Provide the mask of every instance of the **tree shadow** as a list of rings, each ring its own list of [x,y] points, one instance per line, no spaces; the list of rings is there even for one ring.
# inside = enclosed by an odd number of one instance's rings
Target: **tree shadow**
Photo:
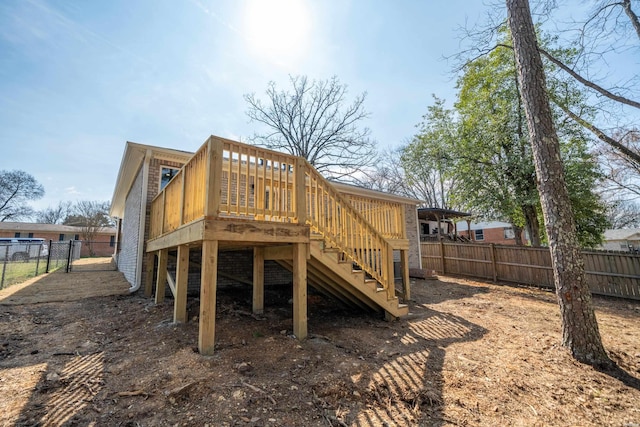
[[[425,301],[418,301],[422,304],[437,304],[448,301],[469,298],[479,294],[484,294],[490,292],[489,286],[481,286],[461,284],[455,281],[444,281],[437,279],[426,280],[422,279],[416,279],[412,286],[412,293],[418,291],[418,288],[424,288],[428,291]],[[419,302],[412,298],[412,302]]]
[[[598,371],[619,381],[626,386],[640,391],[640,378],[636,377],[632,375],[626,371],[620,366],[618,361],[615,360],[615,356],[612,360],[614,364],[612,366],[604,367],[593,367]]]
[[[404,335],[398,337],[395,342],[388,344],[389,340],[368,343],[374,348],[385,350],[393,356],[369,366],[368,383],[358,386],[358,392],[365,397],[365,401],[354,405],[352,411],[343,417],[345,424],[363,427],[370,427],[382,425],[407,426],[419,425],[438,426],[450,423],[444,412],[444,365],[449,345],[479,340],[487,333],[486,329],[455,315],[426,308],[417,316],[405,321],[405,326],[391,329],[404,331]]]

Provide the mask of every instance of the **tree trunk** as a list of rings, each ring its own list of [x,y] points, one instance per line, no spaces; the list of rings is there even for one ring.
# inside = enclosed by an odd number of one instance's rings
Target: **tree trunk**
[[[530,241],[532,247],[541,247],[540,230],[540,226],[535,206],[530,205],[526,205],[521,207],[525,218],[526,228],[529,234]]]
[[[522,234],[523,228],[512,224],[514,231],[515,238],[515,242],[517,246],[524,246],[524,243],[522,238]]]
[[[550,247],[555,284],[562,318],[563,343],[577,360],[594,365],[612,365],[603,347],[584,271],[584,263],[578,243],[574,218],[565,181],[558,139],[554,126],[546,90],[545,76],[529,7],[528,0],[506,0],[509,25],[511,30],[518,71],[520,89],[530,133],[537,176],[537,183]]]

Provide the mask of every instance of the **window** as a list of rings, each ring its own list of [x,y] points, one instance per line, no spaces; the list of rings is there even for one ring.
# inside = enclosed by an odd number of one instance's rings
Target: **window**
[[[180,169],[169,167],[162,167],[161,169],[160,184],[160,190],[162,190],[178,172],[179,170]]]
[[[110,236],[110,247],[114,247],[115,245],[115,236],[111,235],[113,236]]]
[[[21,233],[20,232],[16,232],[14,235],[15,238],[19,238],[21,237]]]
[[[34,233],[28,233],[28,238],[33,238],[34,237]]]
[[[421,223],[421,233],[422,235],[426,235],[430,234],[429,225],[428,223]]]
[[[64,241],[65,237],[65,235],[63,234],[59,234],[59,241]]]
[[[74,240],[80,240],[80,238],[79,234],[75,234],[74,236]]]
[[[475,235],[475,239],[476,241],[480,241],[484,240],[484,236],[483,229],[477,229],[475,230],[474,231]]]
[[[511,227],[505,227],[504,230],[504,239],[515,239],[515,233],[513,228]]]

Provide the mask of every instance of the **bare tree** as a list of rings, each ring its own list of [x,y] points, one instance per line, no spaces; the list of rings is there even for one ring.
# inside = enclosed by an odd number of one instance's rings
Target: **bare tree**
[[[59,224],[63,223],[66,218],[71,214],[72,210],[72,203],[69,201],[61,201],[55,206],[50,206],[47,208],[36,212],[35,217],[37,223],[54,224]]]
[[[65,219],[64,224],[74,226],[81,227],[82,240],[86,243],[89,250],[89,256],[95,256],[94,245],[97,235],[103,227],[108,227],[114,225],[108,214],[109,210],[109,202],[91,201],[78,201],[73,205],[72,213]]]
[[[33,176],[23,171],[17,170],[12,171],[0,170],[0,222],[11,221],[17,221],[31,217],[33,214],[33,210],[26,202],[39,199],[44,195],[44,189],[42,185],[36,181]]]
[[[506,0],[509,27],[511,31],[518,72],[518,79],[532,144],[539,193],[550,247],[555,285],[562,317],[563,345],[569,348],[574,358],[582,362],[607,367],[612,363],[603,347],[584,270],[584,265],[577,237],[575,222],[567,189],[560,152],[560,147],[546,90],[546,80],[530,10],[528,0]]]
[[[632,201],[624,200],[616,200],[609,203],[608,219],[612,229],[639,228],[640,226],[640,204]]]
[[[380,153],[372,171],[367,171],[364,178],[360,179],[358,184],[366,188],[385,192],[413,197],[410,187],[407,184],[400,157],[402,151],[398,149],[387,149]]]
[[[267,98],[264,102],[253,94],[243,96],[249,105],[247,114],[251,120],[265,125],[267,130],[263,133],[256,133],[251,141],[272,149],[285,151],[293,155],[304,157],[319,171],[333,178],[341,178],[363,170],[372,165],[376,159],[374,142],[369,138],[371,132],[367,127],[361,128],[361,122],[369,116],[363,105],[367,93],[357,95],[351,104],[347,104],[347,86],[341,84],[336,76],[328,80],[309,81],[306,76],[290,76],[291,91],[277,90],[275,82],[270,82],[266,94]]]

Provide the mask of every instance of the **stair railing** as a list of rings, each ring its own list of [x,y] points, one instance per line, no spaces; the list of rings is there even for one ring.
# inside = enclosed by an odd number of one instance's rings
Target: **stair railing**
[[[306,221],[311,227],[313,231],[323,236],[325,243],[343,252],[347,259],[355,263],[363,270],[382,285],[387,294],[387,299],[395,298],[393,263],[393,249],[391,243],[386,240],[384,236],[367,221],[364,216],[349,203],[346,197],[340,193],[305,160],[304,165],[306,180]]]

